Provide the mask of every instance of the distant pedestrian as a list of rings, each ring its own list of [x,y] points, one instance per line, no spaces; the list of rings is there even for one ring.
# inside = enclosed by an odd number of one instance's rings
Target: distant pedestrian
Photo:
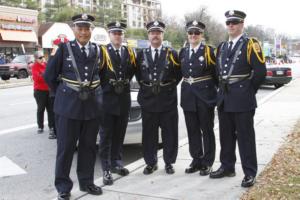
[[[46,62],[45,62],[43,53],[41,51],[37,51],[34,56],[35,57],[35,61],[32,67],[32,76],[34,84],[34,97],[36,101],[37,105],[37,115],[38,133],[43,133],[44,129],[44,115],[45,109],[47,110],[48,118],[48,126],[50,131],[49,136],[49,137],[53,138],[54,132],[54,116],[53,111],[50,100],[49,93],[49,89],[43,77],[43,74],[45,70],[46,66]]]

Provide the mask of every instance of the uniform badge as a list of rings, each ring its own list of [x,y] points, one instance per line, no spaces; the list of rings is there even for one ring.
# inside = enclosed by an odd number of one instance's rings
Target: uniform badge
[[[259,44],[257,43],[253,43],[253,46],[255,50],[259,53],[261,52],[261,49]]]
[[[84,20],[87,20],[88,19],[88,15],[86,14],[82,14],[81,18]]]
[[[199,59],[201,62],[204,61],[204,57],[202,56],[200,56]]]
[[[199,24],[198,23],[195,19],[192,24],[195,26]]]
[[[117,21],[116,23],[116,27],[120,27],[121,26],[120,22]]]
[[[156,26],[160,25],[159,24],[158,20],[157,22],[156,20],[153,24]]]
[[[230,12],[229,10],[229,15],[232,15],[230,16],[234,15],[234,11],[232,9]]]

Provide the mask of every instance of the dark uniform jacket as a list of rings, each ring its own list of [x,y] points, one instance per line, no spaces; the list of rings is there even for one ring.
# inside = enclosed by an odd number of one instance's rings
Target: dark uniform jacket
[[[44,77],[47,83],[51,89],[55,94],[54,112],[59,115],[72,119],[87,120],[96,118],[100,116],[101,112],[102,93],[99,87],[95,89],[90,98],[84,101],[78,98],[78,92],[67,86],[61,79],[64,79],[75,83],[73,84],[78,84],[71,58],[68,52],[67,46],[65,43],[61,43],[55,54],[51,59],[47,66]],[[100,81],[100,72],[101,64],[99,63],[101,60],[101,53],[99,49],[96,51],[97,47],[95,43],[90,43],[89,54],[87,58],[84,57],[76,41],[76,40],[70,42],[70,45],[73,52],[78,69],[82,82],[87,81],[87,82],[91,81],[91,76],[96,59],[96,52],[100,54],[95,67],[94,72],[95,70],[92,82],[96,83]]]
[[[192,78],[202,78],[203,81],[196,82],[191,84],[185,81],[182,82],[181,89],[181,105],[184,111],[197,111],[197,103],[199,100],[206,103],[208,106],[212,107],[216,105],[217,97],[217,91],[218,79],[216,69],[215,61],[215,57],[213,48],[201,43],[195,55],[190,58],[190,46],[181,49],[179,56],[181,63],[181,70],[184,81],[191,77]]]
[[[140,84],[140,89],[138,95],[138,101],[142,108],[143,109],[148,112],[160,112],[169,111],[173,109],[177,109],[177,92],[176,85],[180,82],[181,78],[180,64],[179,64],[177,52],[175,50],[162,46],[157,66],[155,66],[152,56],[150,47],[138,53],[137,58],[137,70],[136,75],[137,79]],[[160,93],[156,95],[152,92],[152,88],[148,86],[154,81],[158,81],[160,78],[160,73],[164,70],[163,76],[160,81],[162,85],[160,89]],[[144,51],[148,62],[148,67],[146,66],[146,62],[144,56]],[[152,79],[151,80],[149,74],[151,74]]]
[[[218,106],[226,112],[243,112],[250,111],[256,108],[257,104],[255,95],[259,87],[264,80],[266,75],[266,68],[264,59],[261,48],[257,40],[248,38],[244,36],[242,36],[235,45],[232,51],[230,52],[227,51],[229,45],[228,42],[224,42],[219,45],[217,52],[217,66],[219,78],[224,80],[228,74],[235,56],[235,52],[238,51],[237,54],[236,62],[233,69],[232,74],[230,77],[232,80],[240,78],[241,80],[236,82],[228,83],[228,90],[221,81],[219,81],[218,102]],[[240,51],[237,50],[241,43],[243,43]]]
[[[124,46],[121,47],[121,64],[117,63],[118,59],[114,49],[111,44],[108,44],[106,48],[109,58],[111,62],[112,66],[110,66],[106,61],[104,67],[105,73],[104,78],[101,84],[103,91],[103,107],[106,113],[108,113],[116,115],[120,115],[128,113],[130,108],[131,103],[130,90],[130,85],[129,83],[133,76],[136,68],[135,63],[135,56],[133,51]],[[113,84],[109,81],[116,80],[121,80],[127,80],[128,84],[125,85],[123,93],[119,94],[116,93]]]

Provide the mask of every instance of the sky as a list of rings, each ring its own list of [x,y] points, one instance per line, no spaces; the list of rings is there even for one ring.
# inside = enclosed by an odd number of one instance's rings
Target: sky
[[[262,25],[268,28],[274,28],[276,31],[276,33],[283,33],[293,38],[296,37],[300,37],[300,0],[280,0],[282,1],[274,0],[247,0],[249,1],[241,0],[161,0],[163,16],[174,16],[179,19],[183,19],[185,13],[194,12],[202,6],[206,6],[210,15],[218,21],[222,23],[225,22],[225,18],[224,13],[228,10],[239,10],[244,11],[247,15],[245,21],[245,25]]]

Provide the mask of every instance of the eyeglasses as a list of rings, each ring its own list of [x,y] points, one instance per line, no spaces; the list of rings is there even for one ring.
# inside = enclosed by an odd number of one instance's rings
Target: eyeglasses
[[[188,31],[188,34],[191,35],[200,35],[202,33],[199,31]]]
[[[234,25],[236,25],[243,22],[237,21],[226,21],[226,24],[227,26],[231,24]]]

